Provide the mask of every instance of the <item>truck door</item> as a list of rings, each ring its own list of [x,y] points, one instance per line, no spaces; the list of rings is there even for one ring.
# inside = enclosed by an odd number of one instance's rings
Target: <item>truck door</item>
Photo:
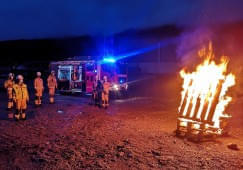
[[[93,90],[93,84],[95,77],[96,73],[95,72],[95,63],[91,62],[87,63],[86,64],[86,75],[85,73],[86,79],[85,77],[86,91],[87,93],[91,93]]]
[[[58,77],[57,75],[58,81],[58,86],[59,90],[70,90],[70,86],[71,74],[72,66],[64,66],[60,65],[58,68]]]
[[[86,75],[86,91],[87,93],[91,93],[93,90],[94,75],[93,74],[88,72]]]

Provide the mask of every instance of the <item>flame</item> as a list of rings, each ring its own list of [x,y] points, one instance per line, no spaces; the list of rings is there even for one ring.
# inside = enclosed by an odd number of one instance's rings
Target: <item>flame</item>
[[[196,71],[190,73],[183,69],[180,71],[180,75],[183,80],[182,90],[181,95],[181,101],[178,110],[181,117],[192,120],[197,120],[205,123],[206,127],[210,126],[216,128],[220,128],[220,118],[230,117],[229,115],[224,113],[226,106],[231,102],[232,98],[226,95],[229,88],[235,84],[235,76],[231,73],[227,74],[227,66],[229,61],[226,56],[222,56],[220,62],[217,64],[214,60],[214,55],[211,42],[208,49],[204,48],[197,53],[202,58],[204,55],[205,59],[201,64],[196,67]]]

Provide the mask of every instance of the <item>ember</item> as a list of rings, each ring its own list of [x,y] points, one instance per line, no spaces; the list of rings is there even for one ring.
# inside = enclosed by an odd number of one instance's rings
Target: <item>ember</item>
[[[180,75],[183,79],[183,83],[181,95],[181,100],[180,105],[178,109],[179,114],[178,118],[177,131],[179,133],[185,131],[188,133],[201,134],[222,134],[228,118],[232,116],[224,113],[226,106],[231,102],[232,98],[226,95],[228,89],[235,84],[235,76],[231,73],[227,73],[227,66],[228,62],[227,57],[223,56],[218,64],[214,61],[214,54],[212,49],[212,45],[210,42],[208,49],[204,49],[200,50],[198,55],[206,59],[199,65],[197,67],[195,72],[188,72],[184,69],[180,70]]]

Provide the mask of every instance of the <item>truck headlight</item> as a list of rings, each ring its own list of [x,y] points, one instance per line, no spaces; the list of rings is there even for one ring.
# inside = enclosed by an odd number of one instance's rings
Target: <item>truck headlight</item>
[[[116,92],[117,91],[119,90],[119,85],[115,84],[114,83],[113,88]]]
[[[125,87],[126,91],[128,88],[128,84],[126,82]]]

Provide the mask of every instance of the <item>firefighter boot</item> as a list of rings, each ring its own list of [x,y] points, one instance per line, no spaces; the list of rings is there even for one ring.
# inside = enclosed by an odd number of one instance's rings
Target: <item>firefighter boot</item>
[[[38,107],[39,105],[39,101],[37,95],[35,98],[35,106]]]
[[[21,117],[22,120],[26,120],[26,110],[22,110]]]
[[[102,107],[105,108],[105,100],[102,100]]]
[[[8,117],[9,119],[13,119],[14,117],[13,108],[11,108],[8,112]]]
[[[38,102],[39,106],[43,105],[42,104],[42,97],[41,96],[37,99],[39,99]]]
[[[109,105],[108,101],[109,103],[109,95],[106,93],[104,96],[105,109],[106,107],[107,109]]]
[[[105,100],[105,108],[107,109],[109,105],[108,102],[108,100]]]
[[[8,109],[10,111],[13,107],[13,101],[14,100],[10,99],[8,101],[7,111]]]
[[[22,111],[18,110],[17,110],[15,114],[15,120],[18,121],[19,121],[20,117],[20,112]]]
[[[49,101],[50,99],[50,104],[54,104],[54,96],[50,96]]]
[[[13,99],[10,99],[8,103],[8,117],[9,119],[13,119],[14,115],[13,110],[14,112],[13,105],[14,107]]]
[[[106,101],[105,108],[107,109],[109,105],[108,102],[109,101]]]

